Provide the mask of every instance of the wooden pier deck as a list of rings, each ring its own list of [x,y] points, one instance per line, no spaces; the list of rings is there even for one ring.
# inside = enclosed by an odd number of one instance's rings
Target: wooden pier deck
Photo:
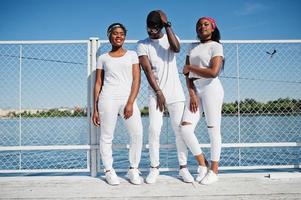
[[[0,199],[79,199],[84,200],[88,199],[115,200],[125,199],[129,200],[133,199],[144,200],[148,200],[153,199],[157,200],[170,199],[181,200],[185,199],[189,200],[204,199],[253,199],[301,199],[301,172],[278,172],[276,173],[230,173],[220,174],[220,179],[217,183],[207,186],[201,185],[196,182],[191,184],[184,183],[175,176],[165,175],[160,175],[158,182],[154,184],[131,185],[124,176],[121,176],[121,184],[117,186],[110,186],[104,181],[104,177],[99,177],[95,178],[87,176],[27,176],[5,177],[0,177]]]

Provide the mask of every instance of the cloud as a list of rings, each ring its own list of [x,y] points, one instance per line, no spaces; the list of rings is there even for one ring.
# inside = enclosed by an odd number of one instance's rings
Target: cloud
[[[252,14],[266,10],[268,7],[264,5],[259,3],[254,3],[248,2],[244,4],[242,9],[238,11],[235,11],[235,14],[239,16],[241,16],[252,15]]]

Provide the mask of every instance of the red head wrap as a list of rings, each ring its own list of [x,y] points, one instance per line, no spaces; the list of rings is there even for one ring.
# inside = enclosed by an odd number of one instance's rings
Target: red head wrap
[[[201,19],[205,19],[209,21],[212,25],[212,28],[215,29],[217,28],[217,26],[216,22],[213,18],[209,17],[202,17],[198,20],[200,21]]]

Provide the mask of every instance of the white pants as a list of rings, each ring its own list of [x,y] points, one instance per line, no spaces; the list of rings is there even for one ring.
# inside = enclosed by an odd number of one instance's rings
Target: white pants
[[[156,97],[150,96],[149,103],[149,120],[150,124],[149,125],[149,149],[151,165],[152,167],[156,167],[160,165],[159,158],[160,140],[160,136],[161,130],[163,123],[163,112],[156,108],[157,104]],[[187,165],[187,157],[188,151],[180,132],[180,125],[183,112],[185,106],[185,102],[174,102],[176,103],[167,104],[167,108],[169,112],[172,127],[175,134],[177,151],[179,165]]]
[[[211,152],[211,161],[219,161],[221,152],[221,133],[220,129],[221,123],[221,115],[224,93],[224,91],[219,79],[215,77],[215,79],[209,81],[199,80],[195,80],[194,82],[200,102],[198,111],[196,113],[192,113],[189,108],[190,104],[188,99],[183,116],[182,122],[186,122],[190,124],[181,125],[181,133],[184,140],[186,144],[191,151],[194,156],[199,155],[202,153],[198,140],[194,132],[197,124],[200,119],[201,114],[204,112],[208,130],[210,140]]]
[[[112,141],[114,136],[114,130],[116,125],[118,114],[120,114],[120,116],[123,120],[128,130],[128,133],[130,137],[130,141],[129,156],[130,167],[138,168],[140,162],[142,149],[143,139],[143,128],[141,118],[140,111],[135,101],[133,110],[133,114],[129,119],[124,119],[124,108],[127,102],[127,99],[121,100],[113,100],[109,98],[100,98],[99,106],[100,124],[100,128],[101,132],[100,137],[100,152],[103,164],[105,169],[108,170],[112,169],[113,165],[112,149]]]

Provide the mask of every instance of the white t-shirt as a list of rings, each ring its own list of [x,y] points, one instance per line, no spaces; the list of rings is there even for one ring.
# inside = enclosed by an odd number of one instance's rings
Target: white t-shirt
[[[108,54],[110,53],[105,53],[99,56],[97,60],[97,69],[104,69],[104,81],[101,92],[101,97],[109,97],[113,99],[121,99],[128,98],[130,94],[133,79],[132,70],[132,65],[139,63],[137,55],[135,51],[128,50],[122,57],[113,57]]]
[[[216,56],[220,56],[224,57],[223,52],[223,47],[220,43],[213,41],[205,43],[192,43],[189,47],[187,54],[189,57],[190,64],[193,65],[199,66],[201,68],[207,68],[210,66],[210,62],[212,58]],[[193,78],[208,79],[196,74],[192,72],[189,73],[189,78]]]
[[[146,55],[150,61],[155,78],[165,97],[167,105],[168,104],[181,101],[185,101],[185,98],[182,86],[179,77],[176,61],[176,54],[170,49],[170,45],[166,34],[164,34],[162,38],[157,39],[153,39],[147,38],[138,42],[137,50],[138,56]],[[153,90],[149,84],[149,95],[155,95]]]

